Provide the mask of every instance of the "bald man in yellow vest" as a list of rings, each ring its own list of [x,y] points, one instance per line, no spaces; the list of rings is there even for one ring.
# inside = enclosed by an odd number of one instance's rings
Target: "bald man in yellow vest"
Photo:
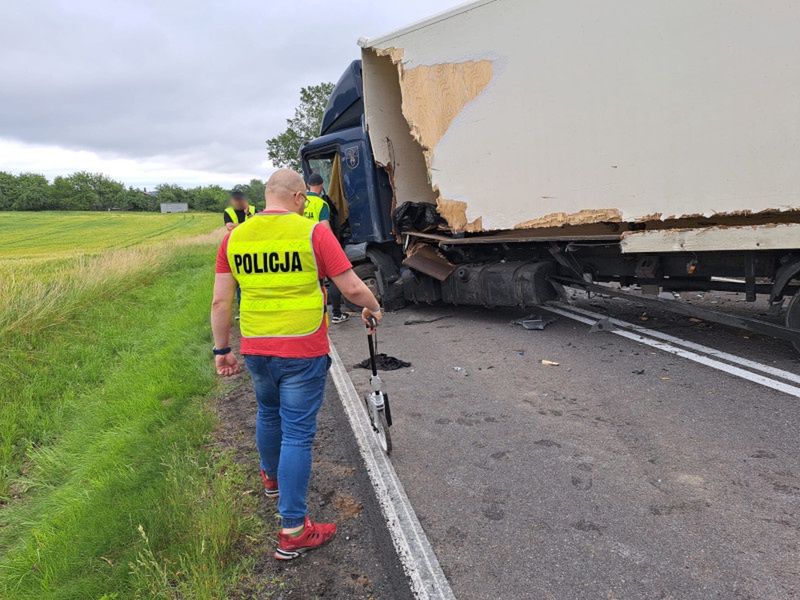
[[[302,177],[292,170],[282,169],[270,176],[265,189],[266,209],[234,228],[224,239],[218,252],[211,316],[216,370],[223,377],[240,372],[238,361],[230,347],[231,309],[237,281],[242,290],[241,313],[241,350],[254,385],[257,403],[256,436],[265,494],[271,498],[278,497],[278,510],[283,521],[274,558],[289,561],[329,541],[335,535],[336,525],[332,523],[314,523],[308,516],[306,497],[311,467],[311,449],[316,430],[316,416],[323,400],[329,360],[328,324],[323,279],[328,276],[352,303],[363,307],[362,320],[368,324],[370,317],[380,321],[382,312],[378,301],[356,274],[330,228],[302,216],[306,202],[306,190]]]

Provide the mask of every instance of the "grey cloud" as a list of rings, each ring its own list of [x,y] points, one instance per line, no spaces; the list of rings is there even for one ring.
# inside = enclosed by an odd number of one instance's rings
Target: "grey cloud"
[[[282,2],[247,0],[224,2],[67,0],[55,1],[34,0],[7,5],[0,23],[0,137],[77,149],[86,149],[132,159],[169,155],[180,166],[223,173],[258,173],[265,156],[264,140],[284,128],[285,119],[292,114],[300,87],[326,80],[335,81],[349,61],[358,56],[357,38],[378,35],[458,3],[454,0],[418,0],[388,3],[362,0],[351,2]]]

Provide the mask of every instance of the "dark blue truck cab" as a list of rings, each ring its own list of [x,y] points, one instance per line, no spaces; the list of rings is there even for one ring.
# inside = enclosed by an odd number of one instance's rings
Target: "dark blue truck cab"
[[[325,181],[325,188],[332,197],[337,198],[331,187],[331,177],[338,167],[340,186],[340,195],[347,207],[338,207],[340,216],[343,211],[346,219],[342,232],[342,242],[346,245],[366,244],[373,245],[394,244],[391,219],[392,191],[386,172],[375,165],[368,134],[364,126],[364,107],[361,68],[361,60],[352,62],[341,77],[331,95],[324,114],[319,137],[305,144],[301,150],[302,166],[305,178],[312,172],[320,173]],[[338,166],[333,165],[338,157]]]

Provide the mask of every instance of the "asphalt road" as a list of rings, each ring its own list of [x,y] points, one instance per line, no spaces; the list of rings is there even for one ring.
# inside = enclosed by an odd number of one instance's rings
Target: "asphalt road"
[[[562,317],[542,331],[528,331],[509,323],[523,312],[453,307],[415,307],[388,315],[380,331],[380,350],[413,363],[413,367],[383,374],[393,407],[393,463],[458,599],[707,598],[781,599],[800,597],[800,399],[607,333],[589,333],[589,327]],[[612,315],[799,373],[798,357],[788,345],[686,319],[644,313],[636,304],[593,299],[591,309]],[[354,319],[333,327],[332,339],[348,368],[368,355],[363,327]],[[747,312],[734,296],[709,296],[694,301],[723,304]],[[356,369],[349,372],[358,390],[367,390],[367,371]],[[541,359],[559,362],[558,366],[543,366]],[[403,324],[407,321],[437,319],[429,323]]]

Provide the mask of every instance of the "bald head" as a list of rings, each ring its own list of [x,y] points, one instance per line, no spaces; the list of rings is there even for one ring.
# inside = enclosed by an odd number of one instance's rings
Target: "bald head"
[[[302,177],[296,172],[290,169],[279,169],[270,176],[265,186],[265,192],[266,208],[280,208],[301,214],[303,210],[305,202],[305,195],[306,188]]]

